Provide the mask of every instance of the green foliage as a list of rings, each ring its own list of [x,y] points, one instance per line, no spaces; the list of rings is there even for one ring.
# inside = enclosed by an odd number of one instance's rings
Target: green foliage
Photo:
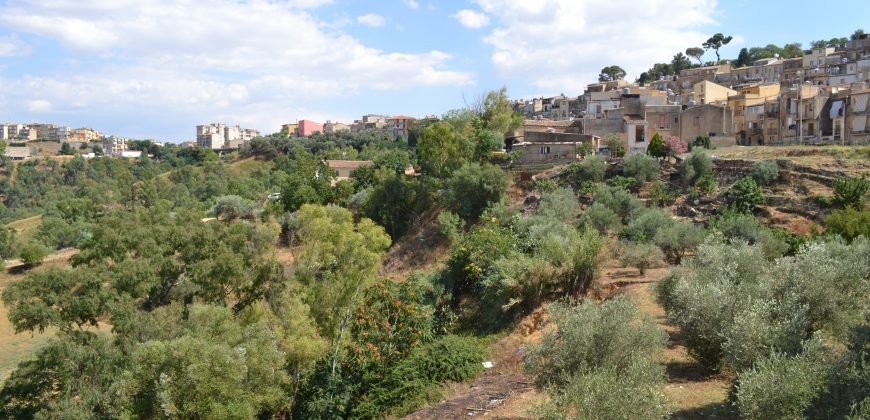
[[[784,239],[780,237],[770,228],[762,224],[754,217],[750,214],[736,212],[727,210],[721,216],[713,220],[711,224],[712,228],[719,231],[727,238],[743,240],[751,245],[759,244],[767,257],[771,259],[779,257],[785,254],[789,249],[789,245]]]
[[[603,67],[599,75],[599,82],[619,80],[624,79],[626,72],[620,66],[614,65]]]
[[[579,202],[573,191],[567,188],[560,188],[543,194],[537,209],[537,213],[544,217],[554,219],[569,225],[573,225],[581,211]]]
[[[663,383],[664,373],[655,358],[664,348],[667,339],[665,333],[657,328],[651,320],[640,318],[635,307],[624,298],[617,298],[598,305],[589,300],[577,305],[561,303],[548,305],[551,321],[557,327],[546,332],[540,345],[534,346],[526,360],[527,371],[534,374],[539,384],[548,385],[553,398],[539,410],[542,418],[611,418],[635,417],[641,414],[654,418],[666,415],[668,411],[663,396],[655,389]]]
[[[622,237],[634,241],[639,241],[644,242],[651,241],[659,231],[670,227],[674,222],[671,215],[665,211],[660,209],[643,209],[635,212],[634,217],[620,235]]]
[[[462,293],[475,289],[488,272],[491,266],[498,258],[506,256],[518,246],[518,239],[511,230],[488,223],[482,223],[474,226],[453,245],[447,263],[448,269],[453,281],[453,295],[457,297]]]
[[[499,91],[489,91],[483,101],[483,110],[481,118],[486,128],[493,131],[498,135],[501,136],[520,127],[524,121],[524,117],[520,114],[514,113],[511,101],[508,95],[506,87],[502,87]]]
[[[635,191],[640,188],[641,184],[638,180],[632,177],[616,176],[615,177],[608,179],[606,183],[610,186],[622,188],[629,191]]]
[[[699,65],[701,64],[701,58],[705,52],[703,48],[697,47],[688,47],[685,52],[686,56],[691,57],[697,60]]]
[[[649,156],[642,154],[635,154],[625,159],[625,166],[624,171],[626,176],[635,178],[638,181],[642,183],[655,180],[660,177],[660,166],[657,160]]]
[[[732,185],[732,187],[725,192],[724,196],[727,204],[737,212],[746,213],[752,213],[758,205],[767,201],[760,186],[756,183],[754,179],[749,177],[743,177]]]
[[[362,213],[386,228],[389,234],[396,239],[406,232],[415,220],[433,205],[436,185],[429,178],[409,178],[393,173],[388,173],[380,178],[365,198],[362,208]]]
[[[705,50],[713,49],[715,53],[717,58],[716,62],[718,63],[720,60],[719,49],[723,46],[728,44],[734,38],[731,36],[726,36],[721,33],[716,33],[707,40],[702,45]]]
[[[699,180],[706,175],[712,175],[712,171],[713,167],[712,160],[705,152],[703,149],[699,149],[695,148],[683,163],[681,171],[684,181],[689,185],[693,186],[699,183]]]
[[[466,157],[471,155],[471,144],[449,122],[440,122],[428,126],[421,130],[420,137],[418,141],[417,150],[419,161],[425,173],[438,177],[446,177],[465,163]]]
[[[655,133],[651,139],[649,144],[647,148],[647,154],[655,158],[663,158],[667,156],[667,151],[664,144],[664,141],[660,133]]]
[[[647,268],[659,266],[663,263],[664,255],[661,249],[657,245],[646,243],[628,243],[623,250],[619,260],[623,267],[634,267],[638,269],[641,276],[643,276]]]
[[[626,141],[623,135],[619,133],[608,133],[603,137],[602,142],[608,149],[611,157],[621,157],[625,155]]]
[[[587,156],[594,155],[595,151],[593,144],[586,142],[578,143],[576,147],[576,152],[583,160]]]
[[[620,187],[614,187],[603,185],[599,185],[596,189],[594,195],[594,203],[600,203],[618,215],[623,223],[628,223],[633,213],[643,207],[643,203],[636,197],[626,190]]]
[[[22,247],[22,248],[19,252],[19,257],[24,264],[31,267],[39,265],[43,262],[44,258],[49,254],[49,250],[44,246],[36,242],[30,242]]]
[[[231,195],[218,198],[215,204],[209,211],[209,215],[213,216],[221,220],[230,222],[241,219],[252,220],[255,218],[257,209],[254,203],[239,196]]]
[[[603,234],[618,231],[622,225],[620,216],[609,207],[601,202],[595,202],[582,214],[581,223],[594,229]]]
[[[506,173],[496,166],[485,164],[470,163],[463,166],[458,170],[446,181],[443,197],[445,206],[454,211],[466,221],[476,220],[485,208],[492,203],[499,202],[507,189],[508,181]]]
[[[459,238],[464,226],[464,222],[457,214],[447,211],[443,211],[438,215],[437,222],[437,226],[440,233],[445,237],[453,241]]]
[[[606,172],[606,161],[601,157],[597,155],[593,155],[585,158],[580,162],[570,164],[566,170],[567,178],[572,184],[577,185],[584,181],[600,182],[604,179]]]
[[[540,179],[535,181],[534,189],[541,193],[546,193],[554,191],[558,189],[559,187],[558,183],[552,179],[546,178],[548,179]]]
[[[692,142],[692,143],[688,145],[690,150],[696,147],[700,147],[709,150],[711,149],[711,144],[709,136],[705,135],[701,135],[696,137]]]
[[[660,248],[665,254],[670,262],[675,264],[679,264],[686,253],[696,248],[704,242],[706,234],[703,228],[687,222],[675,222],[668,226],[658,230],[652,238],[652,242]]]
[[[765,161],[758,161],[753,164],[750,176],[760,185],[768,185],[770,184],[779,178],[779,169],[778,164],[774,161],[767,160]]]
[[[870,186],[870,182],[864,177],[854,177],[845,176],[835,179],[833,183],[834,197],[834,201],[839,205],[843,207],[851,206],[857,209],[862,209],[865,197]]]
[[[4,226],[0,226],[0,259],[8,259],[16,255],[16,248],[15,250],[17,232],[13,229]]]
[[[649,188],[648,193],[650,197],[654,201],[656,205],[663,206],[670,205],[676,200],[679,195],[677,192],[670,191],[664,182],[657,180],[652,182]]]
[[[826,232],[840,235],[849,240],[862,236],[870,238],[870,211],[859,211],[852,207],[847,207],[846,209],[833,211],[830,215],[825,218]]]

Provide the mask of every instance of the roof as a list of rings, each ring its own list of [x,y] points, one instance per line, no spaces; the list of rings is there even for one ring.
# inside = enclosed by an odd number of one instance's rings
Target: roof
[[[521,142],[513,144],[513,147],[522,146],[529,146],[550,145],[575,145],[579,143],[584,143],[581,141],[570,141],[568,142]]]
[[[361,167],[366,167],[374,165],[374,162],[369,160],[325,160],[326,164],[333,169],[355,169]]]
[[[399,115],[401,116],[394,116],[386,118],[389,120],[416,120],[416,118],[407,116],[403,116]]]
[[[528,126],[551,127],[568,127],[573,124],[573,120],[525,120],[522,126]]]

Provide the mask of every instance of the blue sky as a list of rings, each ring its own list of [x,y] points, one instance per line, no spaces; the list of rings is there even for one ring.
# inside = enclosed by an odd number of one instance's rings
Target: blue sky
[[[621,64],[632,79],[656,61],[669,61],[674,53],[699,44],[715,31],[733,35],[736,39],[721,50],[722,57],[735,57],[740,47],[809,41],[849,35],[858,28],[870,29],[870,1],[846,0],[828,8],[810,1],[614,0],[593,2],[581,0],[480,0],[458,1],[410,0],[0,0],[0,122],[54,122],[76,127],[92,127],[109,134],[174,141],[192,140],[195,125],[217,121],[273,132],[283,123],[305,118],[349,122],[365,113],[413,115],[440,114],[486,91],[505,85],[513,98],[563,93],[577,96],[605,65]]]

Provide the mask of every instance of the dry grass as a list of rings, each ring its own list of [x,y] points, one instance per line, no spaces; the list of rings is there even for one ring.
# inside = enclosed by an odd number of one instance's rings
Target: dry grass
[[[847,173],[858,174],[870,174],[870,147],[866,146],[733,146],[710,151],[711,154],[724,159],[737,159],[754,160],[777,159],[789,160],[799,165],[815,168],[830,170],[840,170]]]
[[[271,161],[260,160],[253,158],[246,158],[231,163],[227,165],[227,170],[231,175],[236,176],[248,175],[261,169],[271,169],[273,165]]]
[[[15,241],[18,246],[22,246],[31,241],[36,233],[37,229],[42,222],[43,217],[41,215],[18,220],[5,225],[7,227],[16,230],[16,237]]]

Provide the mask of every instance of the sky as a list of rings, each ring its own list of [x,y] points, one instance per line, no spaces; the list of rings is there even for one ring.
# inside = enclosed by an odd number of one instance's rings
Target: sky
[[[719,51],[723,58],[736,57],[739,48],[800,41],[806,48],[811,40],[847,36],[858,28],[870,29],[870,1],[843,0],[828,8],[815,1],[685,0],[298,0],[0,0],[0,122],[42,122],[94,128],[106,134],[177,142],[195,139],[195,125],[219,122],[260,130],[265,134],[279,131],[280,125],[303,119],[349,123],[365,114],[425,116],[459,108],[485,92],[505,86],[513,99],[559,94],[578,96],[586,84],[596,81],[600,68],[614,64],[625,68],[631,81],[654,63],[670,61],[674,54],[701,43],[717,31],[735,38]],[[716,59],[711,50],[703,59]]]

